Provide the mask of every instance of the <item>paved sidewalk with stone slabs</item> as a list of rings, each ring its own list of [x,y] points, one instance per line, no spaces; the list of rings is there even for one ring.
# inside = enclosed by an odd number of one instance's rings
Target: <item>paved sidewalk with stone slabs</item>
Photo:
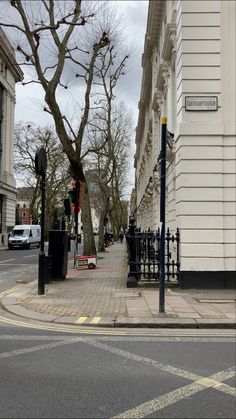
[[[236,327],[235,290],[182,290],[178,288],[165,288],[165,313],[159,313],[159,289],[157,285],[152,287],[141,286],[136,288],[127,288],[126,284],[127,278],[127,261],[126,244],[116,243],[107,249],[105,253],[98,253],[97,269],[79,269],[73,268],[73,263],[70,261],[66,280],[55,281],[45,285],[46,294],[42,296],[37,296],[37,280],[21,287],[13,293],[5,296],[2,301],[6,309],[19,315],[40,320],[68,324],[120,327],[130,326],[165,327],[218,327]]]

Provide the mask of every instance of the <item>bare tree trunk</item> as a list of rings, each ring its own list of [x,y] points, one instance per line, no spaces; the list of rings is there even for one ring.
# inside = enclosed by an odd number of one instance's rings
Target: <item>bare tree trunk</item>
[[[99,233],[98,250],[99,252],[103,252],[105,251],[104,242],[104,220],[106,215],[105,210],[102,210],[100,215],[99,222]]]
[[[96,249],[94,237],[92,221],[90,204],[88,187],[87,183],[84,183],[83,197],[82,204],[82,210],[81,214],[83,227],[84,243],[83,255],[96,255]]]
[[[32,222],[32,224],[38,224],[38,220],[39,216],[36,204],[37,199],[40,195],[40,181],[38,177],[37,180],[34,190],[33,188],[33,196],[29,206],[30,208],[30,214]]]
[[[105,218],[108,213],[109,209],[109,198],[108,196],[104,202],[103,210],[102,208],[99,221],[99,236],[98,251],[102,251],[101,252],[105,251],[104,242],[104,222]]]

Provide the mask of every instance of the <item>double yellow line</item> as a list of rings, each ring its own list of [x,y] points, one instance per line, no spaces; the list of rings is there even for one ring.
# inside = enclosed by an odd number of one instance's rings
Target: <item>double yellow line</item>
[[[4,291],[1,293],[0,294],[0,298],[5,296],[13,292],[18,290],[20,288],[24,286],[26,284],[21,284],[19,285],[18,285],[8,290]]]

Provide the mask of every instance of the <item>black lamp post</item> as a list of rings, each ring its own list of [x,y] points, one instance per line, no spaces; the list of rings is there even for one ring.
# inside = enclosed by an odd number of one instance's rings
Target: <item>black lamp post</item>
[[[159,301],[159,312],[161,313],[165,312],[165,210],[166,188],[166,149],[167,127],[167,118],[162,116],[162,126],[161,139],[160,162],[160,278]]]
[[[41,237],[39,257],[38,274],[38,295],[45,295],[45,282],[44,278],[45,272],[45,260],[44,241],[45,219],[45,200],[46,196],[45,191],[45,182],[46,176],[47,160],[46,151],[44,147],[40,147],[36,152],[35,159],[35,170],[37,175],[41,176],[41,181],[40,185],[41,193],[41,215],[40,219],[41,229]]]
[[[165,312],[165,239],[166,233],[165,222],[166,214],[165,210],[166,192],[166,153],[167,145],[172,151],[173,147],[173,140],[174,134],[167,130],[167,118],[162,116],[161,146],[159,161],[160,159],[160,283],[159,306],[159,313]]]

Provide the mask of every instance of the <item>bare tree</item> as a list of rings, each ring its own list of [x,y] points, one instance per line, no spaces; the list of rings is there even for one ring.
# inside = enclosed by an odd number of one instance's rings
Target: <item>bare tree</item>
[[[112,103],[111,119],[108,121],[106,112],[95,113],[93,121],[92,128],[96,123],[96,130],[88,131],[88,137],[90,144],[89,164],[90,170],[90,177],[88,177],[89,185],[96,184],[97,188],[93,188],[92,195],[96,197],[97,204],[100,211],[99,234],[99,251],[104,251],[104,219],[109,214],[112,224],[113,232],[116,238],[121,227],[125,228],[124,217],[123,192],[127,191],[130,162],[130,141],[132,125],[132,118],[125,108],[124,104],[117,105],[117,103]]]
[[[125,230],[127,225],[127,204],[124,198],[129,188],[130,171],[131,167],[130,144],[132,125],[132,121],[131,117],[127,112],[123,104],[120,104],[117,113],[119,116],[114,128],[116,140],[116,147],[114,152],[115,156],[115,164],[113,176],[111,180],[111,196],[109,210],[109,214],[112,226],[114,237],[117,239],[121,229]]]
[[[124,198],[128,190],[130,185],[129,183],[131,166],[130,143],[132,128],[132,116],[127,111],[123,103],[120,103],[116,110],[116,114],[117,116],[114,122],[113,131],[115,139],[114,158],[114,164],[113,175],[111,181],[111,196],[109,208],[109,214],[112,224],[113,234],[117,240],[121,228],[125,230],[127,222],[127,205]]]
[[[82,142],[89,114],[90,104],[90,97],[94,76],[96,60],[101,50],[109,44],[112,35],[108,28],[109,18],[98,21],[102,6],[102,2],[83,2],[79,0],[64,1],[44,0],[33,2],[18,0],[11,0],[8,4],[10,8],[10,17],[8,21],[1,19],[0,26],[10,27],[15,33],[17,56],[18,64],[27,69],[30,74],[30,79],[23,84],[39,83],[44,92],[45,105],[44,110],[52,116],[58,137],[69,160],[72,176],[78,181],[86,183],[81,156]],[[84,82],[84,104],[80,114],[80,126],[74,127],[73,122],[64,110],[60,98],[60,92],[62,88],[66,90],[69,88],[68,73],[73,74],[73,84],[77,80]],[[91,218],[89,223],[87,223],[84,232],[85,243],[90,242],[87,254],[96,254],[95,242],[90,239],[93,235]],[[95,23],[90,31],[85,32],[86,36],[82,36],[85,30],[85,25]],[[2,2],[1,8],[6,8],[6,2]],[[85,184],[85,199],[88,203],[86,195],[87,189]],[[1,17],[8,15],[2,10]]]
[[[118,155],[116,151],[117,132],[113,131],[115,128],[115,121],[119,116],[115,109],[114,103],[116,88],[120,78],[124,74],[124,70],[128,57],[128,53],[122,53],[117,41],[109,44],[99,51],[98,58],[95,64],[96,84],[98,91],[94,101],[94,105],[89,124],[88,132],[89,146],[84,152],[83,157],[86,157],[89,153],[93,153],[97,156],[96,160],[97,172],[97,183],[100,190],[101,201],[100,205],[99,241],[98,250],[103,252],[104,248],[104,219],[109,210],[109,205],[111,194],[111,182],[114,176]]]
[[[54,209],[59,206],[63,206],[63,199],[66,195],[70,177],[68,161],[65,155],[62,151],[62,147],[54,131],[51,127],[36,127],[33,122],[24,123],[20,122],[16,124],[15,131],[14,171],[23,184],[32,188],[33,194],[30,204],[30,212],[34,223],[38,223],[39,213],[40,179],[35,172],[35,154],[38,147],[45,146],[48,161],[46,179],[46,213],[47,213],[45,230],[46,234],[52,227],[53,221]]]

